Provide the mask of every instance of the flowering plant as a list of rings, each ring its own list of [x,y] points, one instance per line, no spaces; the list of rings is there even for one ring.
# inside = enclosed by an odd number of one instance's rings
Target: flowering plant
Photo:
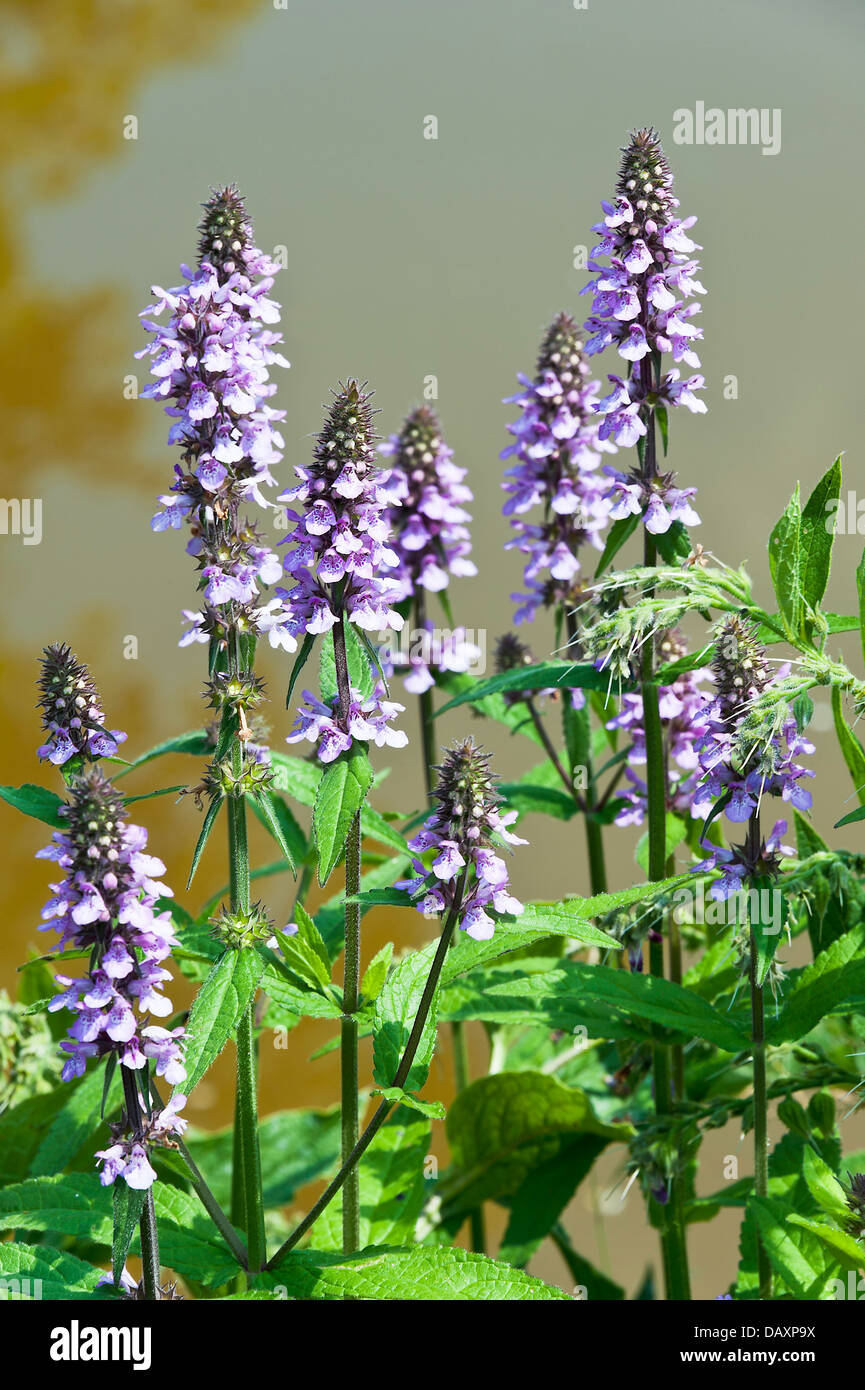
[[[675,407],[707,411],[696,351],[699,267],[658,134],[631,134],[591,261],[591,311],[584,327],[562,310],[545,331],[534,375],[520,375],[504,470],[505,551],[519,554],[515,624],[495,641],[495,674],[473,672],[478,632],[452,626],[450,580],[474,579],[467,474],[426,403],[380,446],[369,386],[351,375],[338,383],[295,481],[278,477],[286,412],[271,405],[282,357],[274,262],[260,251],[237,188],[217,188],[204,206],[197,262],[143,314],[152,383],[141,394],[164,403],[178,460],[152,529],[185,532],[200,595],[179,642],[199,654],[206,704],[200,727],[133,757],[89,668],[63,642],[45,648],[37,686],[42,728],[35,754],[56,785],[0,788],[8,805],[49,827],[54,879],[41,918],[49,949],[23,966],[20,1000],[2,1000],[0,1139],[0,1275],[32,1274],[53,1297],[93,1300],[520,1300],[693,1298],[704,1224],[723,1207],[739,1211],[740,1259],[713,1276],[719,1300],[827,1300],[864,1261],[865,1177],[837,1103],[862,1086],[865,857],[830,848],[812,823],[814,689],[830,690],[834,728],[859,801],[865,803],[865,753],[847,716],[865,711],[865,680],[834,654],[835,635],[862,630],[865,568],[856,569],[860,614],[846,617],[824,607],[835,535],[825,520],[842,493],[840,460],[826,470],[803,505],[797,488],[769,538],[773,599],[764,608],[748,577],[695,542],[698,448],[682,481],[665,468]],[[623,1195],[636,1183],[659,1241],[658,1273],[641,1285],[628,1265],[597,1269],[568,1233],[567,1206],[603,1154],[617,1163]],[[311,1066],[339,1047],[338,1105],[259,1114],[259,1074],[273,1049]],[[169,790],[200,818],[184,891],[148,843],[148,802]],[[586,836],[567,863],[572,888],[557,902],[532,884],[528,852],[542,814]],[[726,1189],[697,1189],[705,1136],[731,1121],[753,1137],[753,1161]],[[196,1127],[196,1090],[224,1052],[233,1063],[234,1125],[216,1134]],[[536,761],[511,781],[481,741],[479,719],[508,731]],[[389,759],[422,773],[414,808],[379,809]],[[262,723],[261,638],[281,668],[287,715]],[[127,792],[127,781],[165,757],[200,766],[178,786]],[[638,830],[632,881],[610,888],[607,850]],[[198,906],[190,888],[202,862],[224,863],[225,888]],[[592,370],[605,351],[628,364],[604,397]],[[446,641],[399,650],[402,628],[438,640],[432,597],[448,622]],[[559,1282],[526,1270],[545,1242],[560,1258]],[[419,741],[389,683],[399,676],[420,709]],[[375,913],[395,938],[373,954],[363,924]],[[256,863],[251,820],[273,841],[275,860]],[[309,1059],[307,1019],[333,1034]],[[450,1155],[441,1173],[430,1144],[443,1133]],[[324,1186],[310,1202],[294,1194],[318,1178]],[[837,821],[860,824],[865,804]]]

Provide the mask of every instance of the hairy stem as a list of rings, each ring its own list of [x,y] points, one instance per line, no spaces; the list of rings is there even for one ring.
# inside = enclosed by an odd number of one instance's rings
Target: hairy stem
[[[768,1196],[768,1109],[764,1007],[764,986],[759,983],[759,966],[757,937],[753,922],[750,926],[750,951],[749,976],[751,999],[754,1138],[754,1193],[760,1199]],[[757,1265],[760,1300],[767,1300],[772,1298],[771,1266],[762,1240],[758,1231],[757,1238]],[[748,857],[753,864],[759,855],[761,840],[759,809],[750,816],[748,827]]]
[[[145,1300],[158,1301],[160,1285],[160,1263],[158,1234],[152,1188],[147,1190],[139,1223],[141,1248],[142,1280]],[[128,1121],[133,1138],[141,1138],[143,1131],[143,1119],[136,1078],[132,1071],[121,1064],[120,1069]]]

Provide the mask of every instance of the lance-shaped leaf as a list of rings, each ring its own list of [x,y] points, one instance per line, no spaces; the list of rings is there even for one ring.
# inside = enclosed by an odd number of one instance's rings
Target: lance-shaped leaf
[[[842,477],[840,455],[816,485],[802,511],[801,526],[801,562],[802,592],[805,601],[813,611],[820,605],[828,583],[834,535],[833,515],[839,501]]]
[[[412,952],[399,962],[386,981],[375,1001],[374,1020],[373,1073],[378,1085],[386,1088],[392,1085],[411,1032],[438,943],[434,941],[422,950]],[[417,1051],[404,1085],[405,1090],[418,1092],[426,1080],[435,1045],[436,1033],[436,1002],[434,997]]]
[[[828,1014],[842,1011],[846,1003],[855,1004],[865,992],[865,922],[838,938],[798,975],[779,1016],[769,1022],[766,1039],[773,1044],[800,1040]]]
[[[235,1030],[242,1015],[254,996],[265,967],[264,959],[253,949],[228,949],[216,963],[198,991],[188,1018],[185,1057],[187,1077],[179,1089],[187,1096],[203,1077]]]
[[[130,1188],[125,1181],[117,1180],[113,1186],[112,1276],[115,1287],[121,1287],[121,1277],[144,1206],[147,1193],[143,1190]]]
[[[59,813],[60,809],[65,803],[57,794],[36,784],[25,784],[19,787],[9,786],[0,786],[0,797],[16,809],[57,829],[63,829],[64,819]]]
[[[486,680],[478,682],[453,698],[436,712],[436,717],[462,704],[475,702],[487,696],[501,693],[508,690],[539,690],[549,688],[606,690],[609,683],[609,675],[591,665],[574,663],[553,662],[506,671]]]
[[[843,714],[841,693],[837,686],[832,686],[831,696],[833,716],[836,734],[843,757],[853,780],[855,791],[861,804],[865,806],[865,753],[858,739],[847,724]]]
[[[325,768],[316,796],[313,814],[313,827],[319,862],[318,875],[321,885],[326,882],[343,852],[351,824],[360,810],[374,777],[365,749],[355,744],[350,751],[341,755]]]
[[[213,752],[213,745],[207,733],[203,730],[192,730],[159,743],[127,765],[116,775],[114,781],[124,777],[137,768],[159,757],[174,754],[184,754],[201,757],[207,756]]]
[[[214,827],[220,810],[225,800],[221,795],[217,795],[210,801],[194,851],[187,882],[187,891],[190,886],[207,842]]]
[[[793,497],[770,535],[768,549],[770,571],[777,601],[787,634],[795,641],[800,637],[802,626],[802,558],[801,536],[802,518],[798,483]]]
[[[306,840],[302,830],[282,797],[264,787],[251,795],[247,799],[257,817],[275,839],[292,870],[296,869],[297,862],[302,859],[306,851]]]
[[[286,708],[290,707],[293,691],[300,674],[310,656],[314,646],[315,638],[312,634],[306,633],[294,661],[289,682],[286,698]]]

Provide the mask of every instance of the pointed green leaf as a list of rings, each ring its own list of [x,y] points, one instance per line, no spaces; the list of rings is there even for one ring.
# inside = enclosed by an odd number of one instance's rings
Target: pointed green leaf
[[[770,535],[768,551],[770,571],[777,601],[788,635],[796,639],[800,636],[802,625],[802,570],[801,533],[802,521],[798,483],[794,493],[784,513]]]
[[[195,848],[187,881],[187,891],[190,886],[207,842],[215,824],[224,800],[222,796],[216,796],[209,804]]]
[[[830,519],[839,499],[842,479],[840,455],[816,485],[802,511],[801,528],[801,557],[802,591],[806,603],[814,610],[820,605],[828,583],[834,535],[834,527]]]
[[[563,1290],[478,1254],[457,1248],[414,1246],[408,1249],[380,1247],[347,1257],[331,1251],[292,1251],[266,1277],[268,1285],[284,1289],[288,1297],[296,1300],[427,1301],[508,1301],[571,1300]]]
[[[225,952],[210,972],[196,995],[188,1018],[185,1063],[187,1078],[178,1088],[187,1096],[203,1077],[236,1029],[238,1022],[254,996],[264,970],[264,961],[257,951],[250,949],[230,950]]]
[[[299,858],[303,858],[306,848],[306,841],[301,829],[282,797],[265,788],[247,798],[255,814],[270,832],[278,844],[290,867],[294,872]]]
[[[16,809],[55,828],[64,828],[64,819],[59,813],[60,809],[65,803],[56,793],[35,784],[26,784],[20,787],[0,786],[0,797]]]
[[[325,768],[316,796],[313,817],[313,827],[318,856],[318,877],[321,884],[326,882],[343,852],[351,824],[360,810],[374,777],[365,751],[355,744],[348,753],[341,755]]]

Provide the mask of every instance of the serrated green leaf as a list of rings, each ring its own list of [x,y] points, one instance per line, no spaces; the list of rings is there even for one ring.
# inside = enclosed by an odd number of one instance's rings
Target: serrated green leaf
[[[318,1299],[380,1301],[529,1301],[570,1299],[566,1292],[482,1255],[456,1248],[415,1246],[408,1249],[378,1248],[347,1257],[328,1251],[292,1251],[267,1277],[271,1286],[285,1288],[288,1297],[299,1300]]]
[[[847,998],[853,998],[865,988],[865,923],[860,923],[857,927],[832,942],[797,978],[787,997],[780,1015],[770,1022],[767,1029],[767,1040],[774,1045],[804,1038],[828,1013],[839,1011]]]
[[[376,1083],[384,1088],[392,1085],[411,1031],[438,944],[434,941],[422,950],[411,953],[400,961],[387,979],[374,1003],[374,1021],[373,1072]],[[426,1080],[436,1041],[436,1003],[434,999],[427,1018],[419,1046],[404,1085],[410,1092],[419,1092]]]
[[[809,1232],[825,1246],[831,1258],[835,1260],[847,1271],[857,1271],[865,1269],[865,1247],[852,1236],[837,1228],[791,1212],[787,1218],[788,1222]]]
[[[343,852],[350,827],[361,807],[372,783],[373,775],[369,761],[364,750],[355,744],[348,753],[341,755],[326,767],[317,792],[313,814],[313,827],[318,856],[318,877],[321,884],[326,882]]]
[[[64,1097],[65,1102],[47,1128],[29,1168],[30,1175],[34,1177],[56,1173],[68,1163],[81,1145],[99,1126],[103,1114],[104,1064],[99,1063],[83,1077],[74,1090]],[[108,1102],[104,1108],[107,1115],[119,1102],[120,1091],[119,1079],[115,1077],[110,1088]]]
[[[390,967],[393,951],[393,943],[389,942],[376,953],[367,967],[362,978],[361,987],[361,999],[368,1004],[375,1000],[383,987]]]
[[[850,1213],[844,1189],[829,1166],[811,1147],[806,1145],[803,1154],[803,1176],[814,1200],[822,1210],[828,1213],[837,1221],[844,1223],[849,1219]]]
[[[250,949],[229,949],[215,964],[196,995],[188,1018],[185,1057],[187,1077],[180,1087],[183,1093],[189,1095],[219,1055],[226,1043],[233,1034],[242,1015],[254,996],[264,970],[264,961],[257,951]]]
[[[210,803],[206,812],[194,851],[187,881],[187,891],[190,886],[207,842],[216,822],[220,810],[224,802],[224,797],[217,795]]]
[[[855,791],[861,804],[865,806],[865,752],[844,718],[841,693],[837,686],[832,686],[831,696],[833,716],[836,733],[843,757],[853,780]]]
[[[823,598],[828,582],[835,529],[826,528],[832,504],[839,499],[842,479],[840,455],[816,485],[802,511],[801,526],[801,569],[803,598],[812,610],[816,610]]]
[[[365,699],[372,693],[375,683],[375,678],[368,654],[354,626],[347,622],[344,626],[347,659],[350,683]],[[333,637],[332,631],[323,638],[320,657],[320,688],[322,700],[326,703],[338,693]]]
[[[266,788],[247,798],[256,816],[271,834],[280,848],[292,871],[296,870],[296,866],[303,858],[306,852],[306,838],[300,826],[282,797]]]
[[[404,1106],[429,1119],[444,1119],[446,1112],[446,1108],[442,1102],[429,1102],[423,1101],[413,1094],[399,1087],[390,1086],[376,1090],[372,1093],[391,1103]]]
[[[0,797],[16,809],[55,828],[62,829],[65,822],[59,811],[65,803],[56,793],[35,784],[25,784],[19,787],[0,786]]]
[[[511,1198],[522,1188],[530,1174],[555,1159],[576,1135],[591,1136],[600,1141],[592,1156],[610,1142],[627,1142],[633,1132],[629,1125],[609,1126],[598,1119],[585,1092],[563,1085],[557,1078],[540,1072],[525,1071],[490,1075],[470,1084],[455,1098],[447,1116],[447,1132],[453,1165],[438,1187],[445,1211],[452,1216],[475,1209],[483,1200]],[[587,1165],[580,1176],[591,1166],[586,1152]]]
[[[770,572],[780,613],[789,636],[798,640],[802,627],[802,568],[801,535],[802,519],[798,483],[793,497],[770,535],[768,548]]]
[[[0,1243],[0,1276],[5,1282],[5,1298],[13,1299],[17,1296],[12,1281],[19,1280],[21,1284],[20,1297],[47,1300],[79,1300],[92,1294],[105,1272],[65,1252],[44,1246],[30,1246],[8,1242]]]
[[[259,1135],[261,1155],[263,1200],[266,1208],[281,1207],[292,1202],[301,1188],[328,1173],[338,1161],[340,1153],[340,1119],[339,1106],[328,1109],[300,1109],[273,1113],[260,1119]],[[190,1128],[185,1136],[188,1148],[217,1200],[226,1210],[230,1203],[233,1159],[233,1127],[208,1133]]]
[[[117,1180],[113,1186],[113,1228],[112,1251],[112,1276],[115,1287],[121,1287],[121,1278],[135,1232],[142,1214],[146,1198],[146,1191],[131,1188],[123,1181]]]
[[[837,1275],[838,1261],[822,1253],[825,1249],[815,1235],[793,1226],[784,1204],[771,1199],[752,1197],[747,1208],[756,1219],[761,1241],[772,1267],[799,1300],[813,1300],[825,1295],[830,1280]]]
[[[395,1113],[377,1134],[364,1155],[360,1168],[360,1243],[364,1247],[411,1243],[414,1238],[415,1225],[425,1201],[424,1171],[430,1144],[430,1126],[428,1120],[403,1110]],[[342,1195],[341,1191],[313,1226],[312,1243],[316,1249],[337,1250],[342,1249]]]

